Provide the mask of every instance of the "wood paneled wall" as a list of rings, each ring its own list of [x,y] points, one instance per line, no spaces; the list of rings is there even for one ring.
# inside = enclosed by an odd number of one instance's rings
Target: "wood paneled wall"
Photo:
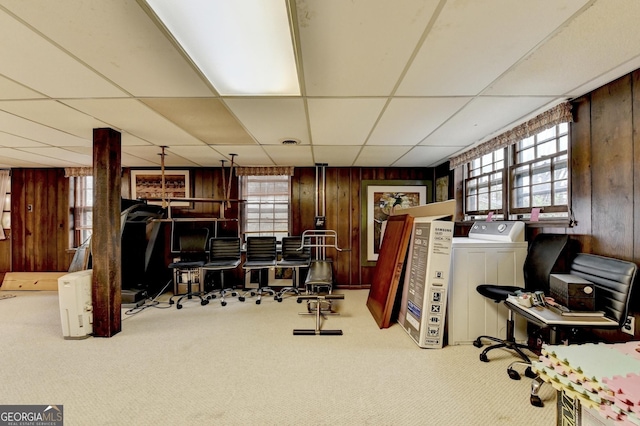
[[[632,261],[640,266],[640,225],[640,204],[640,160],[640,69],[594,91],[572,102],[574,119],[571,129],[571,205],[577,224],[571,228],[541,228],[543,232],[567,233],[580,244],[580,251]],[[632,293],[631,311],[636,316],[636,325],[640,319],[640,286],[638,282]],[[623,336],[611,331],[608,336],[614,340]],[[640,337],[640,332],[637,325],[635,337]]]
[[[361,181],[370,180],[380,181],[383,186],[385,181],[398,180],[421,180],[430,181],[433,186],[434,170],[430,168],[336,168],[326,167],[326,229],[336,230],[338,237],[338,246],[345,250],[339,253],[331,249],[327,251],[327,257],[333,259],[335,277],[337,286],[343,288],[369,288],[375,267],[361,265],[361,239],[367,238],[361,231],[361,197],[367,194],[361,194]],[[314,229],[316,194],[315,181],[315,168],[296,168],[292,183],[292,232],[299,235],[305,230]]]

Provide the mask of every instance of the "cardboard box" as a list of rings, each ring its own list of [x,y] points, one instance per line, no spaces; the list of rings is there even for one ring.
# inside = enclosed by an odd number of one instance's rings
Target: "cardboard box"
[[[595,310],[595,294],[596,288],[593,283],[578,276],[570,274],[550,274],[550,296],[558,303],[572,310],[581,311],[591,311]]]
[[[449,281],[454,224],[451,220],[455,213],[455,200],[400,210],[396,213],[407,213],[420,216],[415,216],[409,250],[398,322],[416,343],[420,348],[442,348],[444,343],[448,285]]]

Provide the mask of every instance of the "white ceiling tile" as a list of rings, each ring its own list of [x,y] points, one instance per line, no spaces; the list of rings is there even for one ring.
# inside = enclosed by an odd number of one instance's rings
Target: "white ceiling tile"
[[[77,163],[58,158],[49,156],[55,148],[48,147],[46,148],[42,148],[35,152],[31,152],[20,149],[10,148],[0,148],[0,158],[6,157],[7,158],[13,158],[19,161],[27,163],[31,163],[35,166],[46,167],[71,167],[85,165],[82,163]]]
[[[590,0],[541,0],[528,3],[525,8],[522,3],[511,0],[486,0],[480,1],[448,0],[398,89],[396,95],[453,96],[477,95],[508,68],[526,54]]]
[[[359,146],[314,146],[313,149],[315,163],[325,163],[332,167],[348,167],[352,166],[358,155],[363,147]]]
[[[76,146],[82,146],[87,144],[88,140],[38,123],[29,119],[27,119],[2,111],[2,106],[0,106],[0,128],[4,132],[23,137],[24,138],[44,143],[48,145]]]
[[[442,126],[422,141],[420,145],[427,145],[468,146],[483,139],[487,139],[491,136],[496,136],[502,131],[514,127],[522,121],[532,110],[536,110],[554,101],[554,98],[534,97],[483,97],[475,99]]]
[[[121,152],[125,152],[133,157],[139,157],[150,161],[158,166],[161,166],[161,148],[157,146],[129,146],[121,148]],[[196,167],[196,164],[176,154],[172,155],[166,155],[164,161],[166,167]]]
[[[282,166],[289,166],[310,167],[315,165],[312,154],[311,146],[307,145],[293,145],[289,146],[277,145],[265,145],[264,149],[269,156],[273,159],[275,165]]]
[[[30,147],[48,147],[51,146],[40,142],[18,136],[8,133],[0,132],[0,146],[5,147],[13,147],[17,148]]]
[[[45,98],[43,95],[11,80],[0,75],[0,100],[32,99],[38,99]]]
[[[467,97],[455,97],[453,98],[397,98],[392,100],[372,133],[367,145],[416,145],[472,99]]]
[[[552,37],[524,60],[511,69],[487,90],[484,94],[497,95],[512,94],[523,95],[562,95],[600,75],[638,56],[638,47],[640,43],[640,27],[637,23],[640,15],[640,2],[633,0],[615,0],[615,8],[612,1],[597,1],[560,32]]]
[[[94,128],[103,128],[108,126],[105,123],[56,101],[50,100],[30,100],[28,101],[14,102],[0,101],[0,109],[23,118],[40,123],[63,132],[85,139],[92,140]]]
[[[303,94],[299,97],[218,97],[146,12],[143,1],[48,0],[44,1],[0,0],[0,37],[8,41],[0,44],[0,149],[0,165],[18,167],[65,167],[69,158],[56,158],[57,147],[80,155],[81,162],[92,154],[92,130],[96,127],[112,127],[122,133],[122,162],[124,167],[160,167],[160,146],[169,146],[168,164],[173,167],[219,166],[219,160],[237,152],[239,165],[258,165],[327,163],[333,166],[430,166],[472,147],[569,98],[578,97],[640,67],[640,3],[636,0],[541,0],[536,2],[445,0],[295,0],[293,21]],[[303,142],[297,147],[283,147],[280,141],[291,138]]]
[[[55,98],[62,97],[71,97],[90,96],[94,97],[123,96],[125,93],[65,52],[0,9],[0,39],[12,41],[0,43],[0,73],[14,80],[39,92]],[[43,67],[47,72],[42,72]]]
[[[257,145],[252,146],[248,145],[237,146],[233,145],[216,145],[210,147],[212,148],[230,161],[232,157],[230,154],[235,154],[234,163],[239,166],[254,166],[259,165],[270,166],[274,166],[275,164],[262,147]],[[231,163],[226,163],[227,168]]]
[[[309,144],[309,132],[304,103],[301,98],[225,98],[224,100],[234,115],[244,124],[247,131],[263,145],[274,144],[279,144],[285,139],[296,139],[302,144]]]
[[[173,147],[171,147],[166,151],[169,157],[174,154],[186,159],[202,167],[213,167],[221,165],[220,160],[227,159],[210,146],[206,145],[186,146],[177,145]]]
[[[313,98],[308,100],[309,117],[313,145],[360,145],[364,144],[372,128],[379,116],[387,100],[384,98],[318,99]]]
[[[587,83],[573,89],[567,92],[567,98],[577,98],[598,88],[603,86],[608,83],[613,81],[624,75],[632,72],[635,70],[640,69],[640,56],[638,56],[633,59],[609,71],[594,78]]]
[[[160,167],[160,156],[155,153],[146,152],[136,151],[135,155],[128,153],[128,147],[123,145],[121,149],[121,163],[122,167]],[[92,166],[93,160],[93,149],[92,145],[87,147],[64,147],[68,150],[86,156],[90,160],[83,166]],[[145,158],[150,158],[154,161],[149,161]]]
[[[68,162],[80,165],[88,164],[92,164],[93,160],[93,155],[88,155],[63,148],[53,147],[48,147],[46,148],[21,148],[22,151],[29,152]]]
[[[368,167],[381,166],[388,167],[390,166],[412,148],[411,146],[364,146],[361,151],[356,160],[353,166],[362,167]],[[385,159],[382,162],[381,159]]]
[[[310,96],[387,96],[392,92],[406,64],[416,47],[438,3],[436,0],[404,0],[400,1],[376,0],[326,0],[306,1],[298,0],[296,4],[305,79],[306,94]]]
[[[182,56],[138,4],[135,0],[122,0],[110,2],[81,1],[43,2],[35,7],[23,1],[3,0],[3,5],[56,43],[63,46],[73,55],[127,91],[135,96],[212,96],[213,92],[200,75]],[[89,33],[85,28],[92,28]]]
[[[203,143],[138,100],[132,99],[84,99],[80,100],[65,100],[65,104],[98,119],[116,130],[126,129],[126,132],[143,140],[151,141],[158,146],[190,145]]]
[[[121,143],[123,147],[126,146],[141,146],[154,145],[146,141],[135,136],[125,132],[121,132]]]
[[[434,167],[446,161],[456,152],[465,147],[461,146],[415,146],[393,164],[394,167]]]

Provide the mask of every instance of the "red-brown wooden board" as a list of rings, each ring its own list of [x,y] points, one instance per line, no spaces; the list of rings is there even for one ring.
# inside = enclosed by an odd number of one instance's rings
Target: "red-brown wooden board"
[[[389,217],[383,239],[375,269],[373,280],[367,301],[367,306],[380,328],[388,328],[390,325],[392,313],[405,260],[409,245],[414,217],[406,214]]]

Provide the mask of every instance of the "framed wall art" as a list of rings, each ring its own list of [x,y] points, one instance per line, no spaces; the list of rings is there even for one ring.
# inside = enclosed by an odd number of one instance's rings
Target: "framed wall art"
[[[162,170],[131,170],[131,199],[137,199],[162,198]],[[179,198],[189,198],[191,193],[189,175],[189,170],[164,170],[165,190],[165,198],[173,200]],[[191,204],[187,201],[172,201],[171,206],[188,206]],[[153,201],[148,204],[162,205],[161,201]]]
[[[403,208],[419,206],[427,203],[431,198],[430,181],[382,180],[362,180],[361,197],[361,266],[374,266],[377,261],[386,222],[392,211],[396,211]]]

